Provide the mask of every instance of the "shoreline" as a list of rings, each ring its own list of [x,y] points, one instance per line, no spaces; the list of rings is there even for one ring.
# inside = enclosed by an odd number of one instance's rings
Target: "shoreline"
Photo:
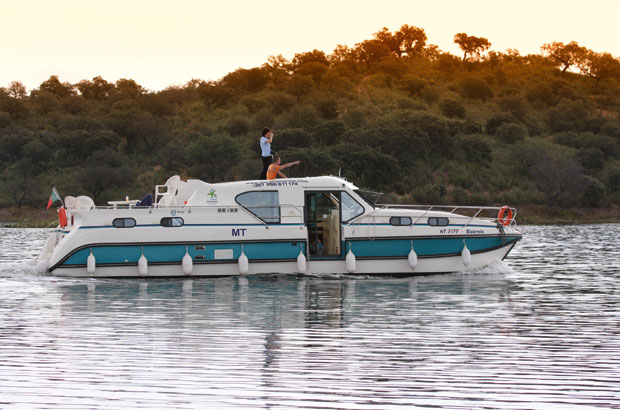
[[[554,208],[538,205],[530,205],[518,207],[517,221],[518,225],[550,225],[579,224],[614,223],[620,223],[620,207],[616,206],[601,208]],[[0,208],[0,228],[35,228],[56,227],[57,214],[55,209],[44,210],[26,207],[19,208]]]

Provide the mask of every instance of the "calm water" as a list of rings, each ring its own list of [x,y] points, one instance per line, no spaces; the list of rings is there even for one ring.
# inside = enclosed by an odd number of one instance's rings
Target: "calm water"
[[[50,231],[30,229],[0,229],[0,409],[34,408],[95,409],[152,408],[375,409],[434,408],[465,409],[533,409],[620,408],[620,224],[581,226],[524,226],[526,236],[505,262],[478,272],[406,278],[303,277],[299,276],[163,280],[64,279],[35,275],[22,261],[35,257]]]

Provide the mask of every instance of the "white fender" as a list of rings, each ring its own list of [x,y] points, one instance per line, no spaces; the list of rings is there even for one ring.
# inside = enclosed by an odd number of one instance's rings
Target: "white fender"
[[[299,273],[306,273],[306,258],[302,251],[302,247],[300,245],[300,250],[299,254],[297,258],[297,269]]]
[[[244,252],[243,245],[242,246],[242,250],[240,255],[238,259],[239,271],[242,274],[247,274],[249,271],[249,261],[247,257]]]
[[[47,272],[49,263],[47,259],[39,260],[37,264],[36,262],[35,271],[39,274],[43,274]]]
[[[148,272],[148,263],[147,259],[144,255],[144,253],[142,253],[142,254],[138,261],[138,270],[140,275],[142,276],[146,276]]]
[[[349,273],[351,273],[355,272],[356,268],[356,259],[354,254],[351,249],[351,245],[349,245],[349,251],[346,256],[346,268]]]
[[[183,258],[182,259],[182,266],[183,272],[185,275],[189,275],[192,273],[193,269],[193,264],[192,257],[189,255],[187,245],[186,247],[186,252]]]
[[[467,267],[468,267],[471,262],[471,254],[465,243],[464,242],[464,247],[461,253],[461,255],[462,261],[466,268]]]
[[[413,248],[413,245],[412,245],[410,253],[408,255],[408,265],[409,265],[411,269],[415,269],[417,266],[418,262],[418,258],[416,253]]]
[[[94,274],[96,269],[96,260],[91,247],[89,256],[87,258],[87,272],[90,274]]]

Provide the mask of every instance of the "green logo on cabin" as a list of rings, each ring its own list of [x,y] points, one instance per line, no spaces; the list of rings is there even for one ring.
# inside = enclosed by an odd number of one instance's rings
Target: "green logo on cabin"
[[[215,190],[213,189],[211,189],[209,193],[206,195],[210,196],[210,199],[215,201],[216,199],[217,201],[217,195]]]

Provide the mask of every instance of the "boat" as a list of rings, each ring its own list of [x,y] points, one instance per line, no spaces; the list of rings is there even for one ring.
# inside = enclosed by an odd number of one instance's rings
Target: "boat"
[[[156,186],[152,205],[135,200],[111,201],[105,206],[98,206],[87,196],[67,197],[59,209],[59,224],[47,241],[35,263],[38,273],[69,277],[154,277],[277,274],[309,274],[408,275],[455,272],[481,268],[504,259],[522,237],[516,223],[517,209],[509,207],[458,207],[378,204],[379,194],[362,190],[342,177],[330,176],[208,183],[194,178],[183,182],[179,176],[172,176],[165,184]]]

